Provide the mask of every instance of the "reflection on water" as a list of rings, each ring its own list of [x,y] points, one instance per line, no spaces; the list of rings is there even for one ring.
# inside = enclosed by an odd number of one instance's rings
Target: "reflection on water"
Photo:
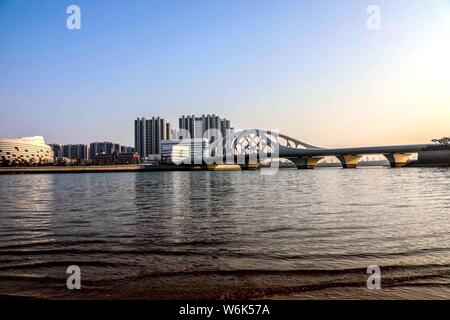
[[[1,178],[0,183],[1,222],[2,231],[11,233],[15,230],[21,230],[20,233],[15,234],[16,239],[21,239],[27,237],[45,237],[49,236],[49,226],[52,215],[51,205],[53,202],[53,193],[51,190],[52,180],[52,176],[46,175],[42,175],[35,178],[32,184],[23,179],[19,179],[15,184],[4,184]]]
[[[325,169],[299,171],[295,170],[282,170],[275,176],[263,176],[254,171],[232,172],[173,172],[16,175],[0,176],[0,295],[12,295],[51,298],[314,298],[332,297],[449,298],[450,253],[450,169],[404,169],[368,168],[355,170]],[[373,264],[381,265],[383,290],[376,292],[366,289],[366,267]],[[75,292],[66,289],[66,268],[73,263],[82,268],[82,290]]]

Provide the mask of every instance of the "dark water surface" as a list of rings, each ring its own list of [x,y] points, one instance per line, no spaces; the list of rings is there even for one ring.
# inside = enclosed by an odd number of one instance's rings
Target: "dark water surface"
[[[284,169],[274,176],[263,176],[257,171],[229,172],[166,172],[10,175],[0,176],[0,296],[19,296],[44,298],[228,298],[450,298],[450,169],[407,169],[363,168],[358,170],[322,169],[301,171]],[[66,286],[66,267],[77,264],[81,269],[81,290],[68,290]],[[382,290],[368,290],[366,268],[370,265],[380,265]]]

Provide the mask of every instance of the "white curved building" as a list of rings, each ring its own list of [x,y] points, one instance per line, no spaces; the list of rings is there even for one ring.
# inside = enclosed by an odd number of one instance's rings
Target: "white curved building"
[[[0,164],[4,166],[7,165],[45,165],[53,162],[53,152],[50,146],[46,144],[44,138],[41,136],[35,136],[31,137],[24,137],[13,139],[0,139]]]

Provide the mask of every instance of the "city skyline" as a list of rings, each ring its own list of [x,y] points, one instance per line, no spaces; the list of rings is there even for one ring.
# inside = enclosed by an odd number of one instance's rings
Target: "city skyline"
[[[305,300],[334,300],[332,308],[340,306],[336,301],[450,300],[450,244],[448,216],[450,204],[450,0],[66,0],[0,0],[0,257],[0,301],[13,301],[13,313],[27,308],[15,307],[17,301],[43,302],[62,301],[66,303],[102,301],[103,309],[128,312],[121,301],[138,301],[150,317],[187,318],[297,318],[305,313],[304,305],[323,310]]]
[[[37,3],[22,1],[0,3],[0,41],[7,49],[0,51],[0,96],[2,108],[0,123],[0,137],[10,137],[43,135],[49,143],[75,144],[96,141],[117,141],[122,144],[133,145],[133,127],[131,120],[137,117],[159,115],[176,125],[179,115],[215,113],[232,120],[236,128],[258,128],[277,129],[286,134],[325,146],[380,145],[429,142],[433,138],[448,135],[450,93],[447,88],[450,63],[447,58],[450,54],[450,4],[443,0],[426,2],[416,1],[377,1],[382,17],[380,30],[368,30],[366,9],[372,2],[348,1],[342,3],[260,2],[204,2],[167,4],[157,1],[151,3],[140,1],[125,5],[118,1],[76,1],[82,11],[82,30],[69,30],[65,27],[67,2],[44,1]]]

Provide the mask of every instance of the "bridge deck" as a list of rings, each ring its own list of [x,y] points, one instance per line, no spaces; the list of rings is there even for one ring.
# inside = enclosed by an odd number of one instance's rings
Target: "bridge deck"
[[[401,145],[385,146],[363,147],[342,148],[324,149],[305,149],[291,148],[280,145],[279,148],[279,157],[304,157],[327,156],[359,155],[378,154],[408,153],[414,153],[419,152],[424,150],[431,145],[429,144],[417,144],[413,145]]]

